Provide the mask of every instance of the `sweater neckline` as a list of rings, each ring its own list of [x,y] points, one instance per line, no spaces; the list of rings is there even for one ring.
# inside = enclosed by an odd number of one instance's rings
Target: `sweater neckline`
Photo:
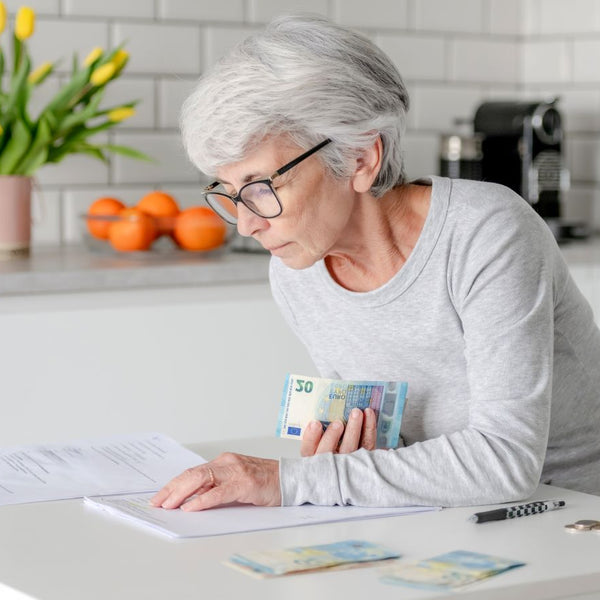
[[[324,285],[341,299],[352,304],[362,306],[382,306],[392,301],[406,291],[415,281],[427,263],[438,241],[447,215],[452,184],[452,179],[435,176],[430,176],[412,181],[412,183],[432,186],[430,205],[424,225],[415,246],[404,264],[394,276],[380,287],[367,292],[357,292],[348,290],[337,283],[330,274],[323,260],[318,261],[315,266]]]

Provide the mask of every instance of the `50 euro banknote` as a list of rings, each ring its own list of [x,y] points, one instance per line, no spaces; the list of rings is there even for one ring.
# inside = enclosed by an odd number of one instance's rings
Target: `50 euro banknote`
[[[283,390],[276,435],[283,438],[301,439],[304,431],[309,422],[317,420],[325,427],[335,420],[339,420],[346,424],[351,410],[356,407],[362,410],[369,407],[375,411],[377,423],[377,448],[397,448],[408,386],[407,382],[353,381],[337,380],[305,376],[288,373]]]

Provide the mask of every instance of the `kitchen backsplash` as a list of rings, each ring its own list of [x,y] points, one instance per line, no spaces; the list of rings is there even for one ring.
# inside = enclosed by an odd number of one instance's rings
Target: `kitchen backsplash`
[[[134,146],[155,157],[157,164],[147,164],[116,156],[109,168],[87,157],[71,156],[59,165],[44,167],[39,173],[35,203],[34,245],[68,243],[79,240],[78,216],[94,198],[110,193],[131,204],[152,188],[163,188],[174,194],[184,206],[198,202],[203,177],[188,163],[180,143],[177,123],[179,108],[198,76],[233,44],[281,12],[315,12],[365,32],[395,60],[407,84],[412,100],[405,143],[407,170],[410,177],[438,172],[439,134],[452,129],[454,117],[472,117],[476,106],[485,99],[532,98],[561,95],[560,107],[566,122],[566,158],[572,177],[572,187],[566,196],[564,210],[568,219],[591,219],[600,230],[600,70],[597,65],[600,54],[600,2],[591,0],[362,0],[77,0],[7,0],[6,4],[12,17],[21,4],[32,6],[38,15],[36,32],[29,42],[34,63],[64,58],[57,73],[38,90],[44,101],[52,95],[68,67],[74,50],[82,60],[94,46],[113,47],[126,40],[131,58],[124,75],[110,87],[105,101],[107,106],[140,97],[136,115],[105,136],[114,143]]]

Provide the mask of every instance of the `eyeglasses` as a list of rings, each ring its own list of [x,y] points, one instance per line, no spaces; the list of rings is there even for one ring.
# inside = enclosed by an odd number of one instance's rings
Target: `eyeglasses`
[[[273,186],[273,181],[331,142],[330,138],[326,139],[280,168],[267,178],[250,182],[242,186],[236,196],[225,193],[222,183],[216,181],[206,187],[202,192],[207,203],[220,217],[230,224],[236,224],[238,220],[238,203],[241,203],[258,216],[269,219],[279,216],[283,210],[282,205]]]

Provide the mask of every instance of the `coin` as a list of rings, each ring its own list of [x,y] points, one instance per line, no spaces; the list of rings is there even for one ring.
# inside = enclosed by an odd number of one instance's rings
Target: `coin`
[[[585,519],[583,520],[579,520],[574,523],[575,528],[585,530],[589,530],[593,527],[597,525],[600,525],[600,521],[594,520]]]
[[[576,527],[575,524],[568,524],[564,526],[565,530],[569,532],[569,533],[573,533],[577,534],[578,533],[582,533],[587,530],[580,528]]]

